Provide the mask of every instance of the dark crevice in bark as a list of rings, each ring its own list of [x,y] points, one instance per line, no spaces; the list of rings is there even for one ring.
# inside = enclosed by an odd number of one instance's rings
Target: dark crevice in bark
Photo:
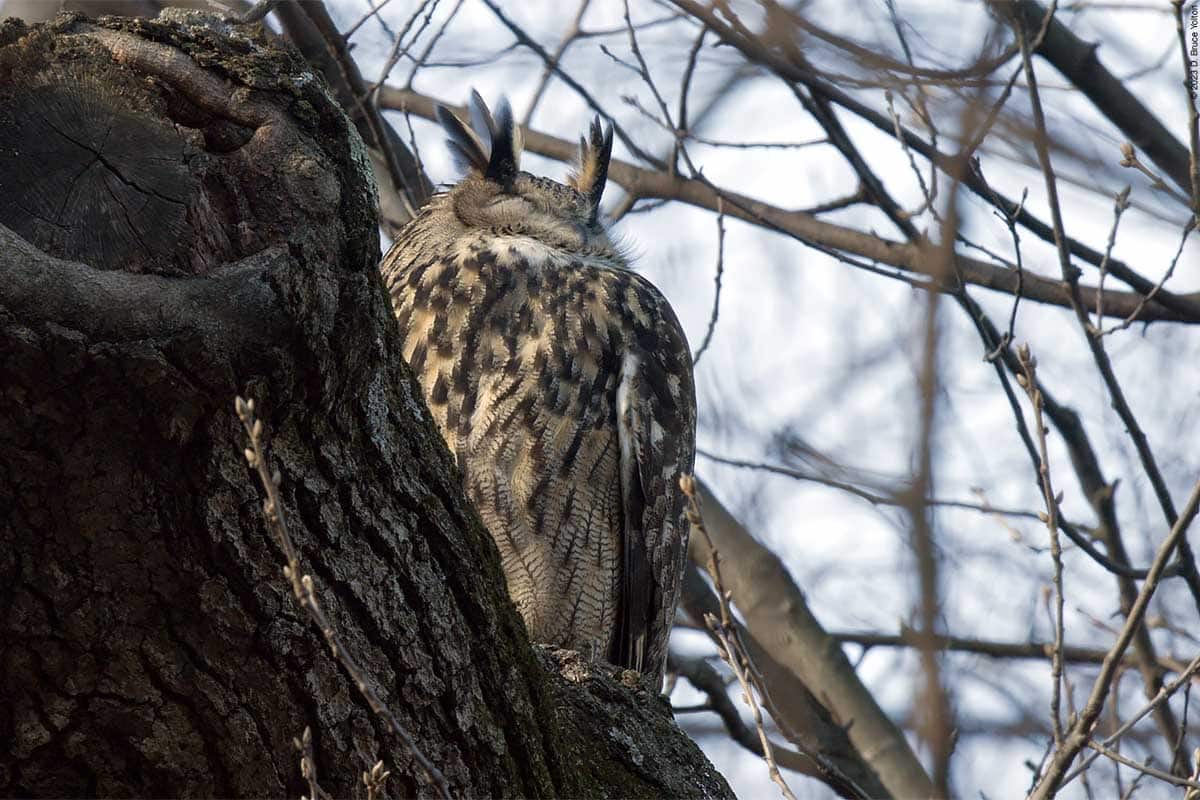
[[[236,792],[231,776],[225,764],[225,760],[216,743],[229,737],[227,732],[208,722],[192,695],[176,691],[169,685],[166,678],[159,673],[144,653],[139,650],[137,654],[145,676],[151,686],[161,695],[169,700],[186,715],[190,727],[182,729],[177,723],[172,725],[176,738],[191,733],[190,738],[198,740],[206,756],[205,769],[212,771],[211,783],[206,782],[206,788],[215,796],[233,796]],[[169,791],[171,780],[150,780],[150,786]],[[167,704],[159,704],[159,710],[163,709]]]

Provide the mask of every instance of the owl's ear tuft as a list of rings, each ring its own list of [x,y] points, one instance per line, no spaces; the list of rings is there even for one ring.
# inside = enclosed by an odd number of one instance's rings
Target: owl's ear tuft
[[[597,114],[591,126],[589,139],[580,139],[580,160],[578,169],[569,176],[568,183],[574,188],[587,196],[593,209],[593,219],[598,212],[600,201],[606,184],[613,143],[613,127],[611,123],[605,131]]]
[[[502,98],[494,117],[478,92],[473,89],[468,105],[469,125],[447,107],[439,105],[436,110],[437,117],[448,137],[447,144],[457,166],[465,172],[474,172],[483,177],[504,184],[509,184],[519,170],[522,141],[520,129],[514,120],[507,100]]]
[[[472,128],[479,137],[487,142],[489,149],[495,136],[496,122],[479,92],[473,89],[468,105],[468,111]]]
[[[484,145],[479,136],[465,124],[451,111],[445,106],[439,104],[436,108],[436,115],[444,131],[448,136],[447,145],[457,167],[465,172],[475,171],[481,174],[486,172],[488,165],[488,159]]]
[[[507,98],[501,98],[492,122],[491,151],[484,177],[502,184],[508,184],[514,179],[520,168],[520,158],[523,146],[521,129],[514,119]],[[486,114],[486,106],[482,110]]]

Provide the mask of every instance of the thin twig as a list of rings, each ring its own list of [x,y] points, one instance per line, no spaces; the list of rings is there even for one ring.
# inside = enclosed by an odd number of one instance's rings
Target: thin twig
[[[1128,209],[1131,187],[1127,186],[1114,196],[1114,219],[1108,235],[1104,256],[1099,267],[1097,314],[1097,327],[1102,327],[1103,319],[1103,288],[1108,269],[1108,265],[1115,242],[1118,228],[1122,214]]]
[[[937,183],[934,179],[931,184],[927,184],[922,173],[917,164],[912,151],[901,134],[902,124],[894,105],[892,92],[888,90],[884,95],[888,113],[894,124],[896,137],[909,162],[910,169],[916,178],[924,201],[921,206],[907,214],[911,217],[915,217],[928,210],[935,219],[940,221],[935,204],[937,193]]]
[[[711,342],[718,319],[724,267],[724,244],[725,234],[723,206],[720,206],[717,217],[718,241],[717,260],[714,279],[715,287],[712,310],[705,335],[693,358],[693,368],[696,366]]]
[[[418,73],[428,62],[436,46],[458,14],[465,0],[456,0],[455,4],[432,37],[420,55],[415,58],[411,69],[405,83],[406,87],[411,88]],[[416,147],[414,142],[413,148],[419,165],[420,163],[419,154],[416,154]],[[411,132],[411,123],[406,113],[406,121]]]
[[[1196,30],[1197,8],[1194,2],[1192,8],[1191,38],[1192,44],[1189,49],[1183,16],[1184,0],[1172,0],[1184,74],[1184,85],[1188,118],[1189,172],[1191,187],[1191,206],[1193,213],[1193,222],[1200,223],[1200,113],[1197,109],[1197,86],[1200,76],[1197,72],[1196,47]]]
[[[761,683],[752,686],[753,677],[758,675],[757,670],[752,670],[749,656],[737,633],[729,603],[729,596],[721,579],[719,554],[704,524],[694,478],[688,474],[680,477],[679,485],[687,500],[687,515],[692,531],[703,536],[710,550],[708,569],[713,579],[720,606],[720,619],[711,614],[705,614],[705,623],[716,638],[722,656],[733,672],[743,692],[742,697],[751,710],[762,748],[762,755],[767,764],[769,774],[787,800],[796,800],[779,770],[773,754],[773,746],[765,730],[765,725],[755,690],[766,691]]]
[[[643,56],[637,40],[636,29],[632,21],[628,0],[624,0],[624,18],[631,50],[638,63],[638,67],[632,67],[640,76],[651,92],[659,108],[663,122],[671,131],[674,141],[671,158],[667,162],[670,174],[676,174],[678,170],[678,156],[684,155],[682,145],[682,132],[673,119],[664,98],[658,89]],[[640,108],[635,98],[626,98],[627,102],[631,102],[636,107]],[[607,49],[602,47],[605,52],[615,58]]]
[[[384,0],[376,5],[371,5],[369,11],[362,16],[345,31],[343,33],[344,38],[350,39],[361,26],[371,19],[376,17],[381,11],[385,7],[392,1],[390,0]]]
[[[925,86],[918,82],[915,86],[915,100],[909,98],[907,94],[901,94],[904,100],[919,118],[929,132],[932,145],[936,150],[939,132],[932,116],[929,112],[927,101],[929,94]],[[895,0],[886,0],[889,19],[910,68],[916,67],[908,39],[904,32],[904,26],[897,10]],[[929,194],[930,198],[936,198],[938,190],[938,169],[936,164],[930,162],[929,186],[931,187]],[[903,137],[898,140],[903,144]]]
[[[367,800],[378,800],[384,784],[386,780],[392,773],[384,769],[384,763],[381,759],[368,771],[364,771],[362,775],[362,779],[367,791]]]
[[[1112,680],[1124,654],[1135,634],[1142,626],[1145,612],[1161,580],[1162,572],[1175,549],[1182,540],[1200,508],[1200,482],[1197,481],[1181,514],[1169,533],[1159,546],[1147,577],[1141,588],[1118,636],[1103,664],[1090,692],[1088,702],[1066,736],[1063,747],[1057,749],[1037,786],[1030,796],[1030,800],[1049,800],[1057,793],[1067,769],[1080,751],[1090,740],[1092,730],[1101,713],[1112,686]]]
[[[521,123],[524,127],[529,125],[533,115],[568,48],[579,39],[582,32],[581,24],[590,4],[591,0],[582,0],[571,23],[556,49],[548,61],[544,62],[543,71],[538,84]]]
[[[1028,194],[1028,189],[1024,188],[1016,210],[1001,206],[998,212],[1004,220],[1013,240],[1017,281],[1013,303],[1010,312],[1007,331],[995,348],[983,357],[988,361],[995,361],[1008,347],[1014,339],[1017,314],[1022,294],[1024,275],[1023,257],[1019,232],[1017,231],[1016,220],[1024,207]],[[1099,295],[1103,290],[1099,290],[1097,300],[1097,305],[1102,306],[1102,299]]]
[[[257,0],[257,2],[242,14],[239,21],[244,24],[258,22],[262,20],[276,8],[282,0]]]
[[[1119,163],[1122,167],[1135,169],[1147,177],[1151,182],[1151,188],[1164,193],[1174,200],[1186,207],[1190,207],[1189,198],[1179,190],[1166,183],[1163,178],[1137,157],[1136,151],[1131,142],[1124,142],[1120,147],[1122,158]]]
[[[1052,690],[1051,701],[1051,721],[1055,747],[1061,749],[1063,742],[1061,703],[1063,676],[1064,620],[1064,599],[1062,553],[1059,537],[1058,512],[1063,497],[1054,493],[1050,475],[1045,423],[1043,419],[1043,399],[1036,380],[1036,359],[1031,355],[1029,347],[1026,343],[1018,348],[1018,359],[1023,370],[1016,378],[1026,391],[1033,408],[1036,435],[1038,440],[1040,460],[1039,471],[1046,511],[1042,516],[1049,533],[1053,570],[1054,606],[1054,644],[1051,657]]]
[[[431,23],[433,15],[436,11],[440,0],[422,0],[421,4],[410,16],[406,21],[404,26],[395,37],[393,45],[376,81],[368,90],[368,95],[373,105],[378,106],[378,93],[391,71],[402,57],[408,54]],[[425,12],[424,20],[414,34],[407,46],[404,45],[404,39],[420,17]]]
[[[676,122],[681,132],[685,135],[689,135],[688,102],[692,80],[699,62],[699,55],[708,31],[707,26],[702,26],[689,51],[687,60],[680,80],[680,96]],[[673,147],[673,154],[672,163],[677,165],[677,154],[674,150],[679,146],[676,142]]]
[[[804,208],[804,213],[814,216],[850,207],[869,200],[865,187],[861,183],[856,191],[848,195],[820,203]]]
[[[659,164],[658,171],[639,168],[614,158],[607,177],[641,201],[670,200],[716,212],[718,200],[724,203],[726,217],[737,218],[782,234],[822,252],[852,254],[862,259],[847,261],[858,268],[895,278],[900,276],[877,270],[870,262],[891,266],[920,277],[928,274],[927,257],[923,247],[819,220],[805,213],[784,209],[720,187],[700,173],[694,177],[670,176],[661,158],[650,156]],[[958,276],[967,283],[1011,294],[1017,283],[1017,276],[1010,270],[964,256],[956,256]],[[1143,321],[1168,320],[1200,324],[1200,309],[1186,305],[1200,299],[1163,292],[1144,311]],[[381,103],[386,108],[405,110],[428,119],[435,119],[436,99],[409,90],[387,87],[382,90]],[[577,158],[579,143],[528,130],[524,131],[525,150],[568,163]],[[1061,281],[1026,273],[1021,289],[1023,297],[1033,302],[1069,307],[1069,299],[1064,297]],[[1136,306],[1142,295],[1130,292],[1111,292],[1105,300],[1105,315],[1122,319]],[[940,285],[925,281],[911,284],[927,290],[945,291]],[[1085,288],[1088,308],[1095,308],[1095,288]],[[1116,276],[1115,263],[1110,265],[1110,274]],[[1146,292],[1154,285],[1146,280]]]
[[[1198,217],[1193,217],[1188,219],[1183,229],[1178,248],[1167,269],[1160,280],[1150,292],[1146,294],[1131,313],[1121,322],[1099,332],[1100,336],[1106,335],[1126,329],[1135,322],[1147,303],[1153,300],[1166,283],[1172,276],[1190,234],[1196,229]],[[1102,288],[1097,299],[1103,300]]]
[[[1112,747],[1116,746],[1120,739],[1139,722],[1177,692],[1183,686],[1190,686],[1192,680],[1200,671],[1200,656],[1197,656],[1185,667],[1173,681],[1162,686],[1153,698],[1136,713],[1128,719],[1102,742],[1103,746]],[[1064,786],[1083,773],[1099,755],[1093,754],[1083,760],[1080,765],[1063,779],[1062,784]]]
[[[994,658],[1042,660],[1051,657],[1055,644],[1051,642],[1009,642],[970,638],[940,634],[934,637],[934,642],[940,651],[975,654]],[[894,647],[913,648],[917,646],[916,632],[903,625],[899,634],[887,634],[865,631],[830,631],[829,636],[839,642],[859,645],[865,649],[876,647]],[[1062,647],[1064,661],[1074,663],[1096,665],[1103,663],[1108,650],[1068,645]],[[1192,667],[1169,657],[1160,657],[1158,664],[1161,668],[1182,674]],[[1133,657],[1126,657],[1124,666],[1132,666],[1137,662]],[[1190,671],[1188,676],[1195,676],[1195,671]]]
[[[306,781],[309,788],[309,794],[307,800],[332,800],[331,796],[319,785],[317,768],[312,745],[312,734],[311,727],[306,726],[300,738],[293,738],[293,744],[296,750],[301,753],[300,771],[302,776]],[[306,800],[303,796],[300,800]]]
[[[1187,778],[1182,778],[1167,772],[1156,769],[1148,763],[1139,763],[1093,740],[1088,740],[1087,746],[1102,755],[1118,763],[1157,779],[1173,785],[1184,787],[1194,790],[1200,790],[1200,783]]]

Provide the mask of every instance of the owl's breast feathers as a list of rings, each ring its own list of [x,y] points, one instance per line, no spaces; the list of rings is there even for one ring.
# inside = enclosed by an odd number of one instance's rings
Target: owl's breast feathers
[[[404,354],[421,384],[433,416],[460,465],[469,495],[498,544],[510,592],[535,640],[578,649],[660,678],[686,551],[687,524],[677,478],[693,469],[695,405],[689,348],[673,311],[652,284],[620,266],[619,256],[609,252],[567,252],[532,238],[477,231],[455,237],[440,249],[419,217],[385,259],[383,270],[404,338]]]

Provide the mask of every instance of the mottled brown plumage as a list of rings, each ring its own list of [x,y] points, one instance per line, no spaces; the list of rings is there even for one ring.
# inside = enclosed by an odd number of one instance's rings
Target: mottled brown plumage
[[[467,174],[457,185],[437,197],[402,231],[381,267],[404,338],[404,354],[421,383],[432,414],[462,470],[467,490],[499,548],[510,592],[534,640],[576,649],[661,679],[687,542],[687,524],[677,478],[691,471],[694,455],[695,406],[689,349],[671,307],[651,284],[633,272],[597,217],[613,139],[596,121],[581,148],[581,163],[569,186],[519,171],[520,135],[505,102],[493,118],[476,94],[472,109],[474,131],[443,108],[438,111],[452,151]]]

